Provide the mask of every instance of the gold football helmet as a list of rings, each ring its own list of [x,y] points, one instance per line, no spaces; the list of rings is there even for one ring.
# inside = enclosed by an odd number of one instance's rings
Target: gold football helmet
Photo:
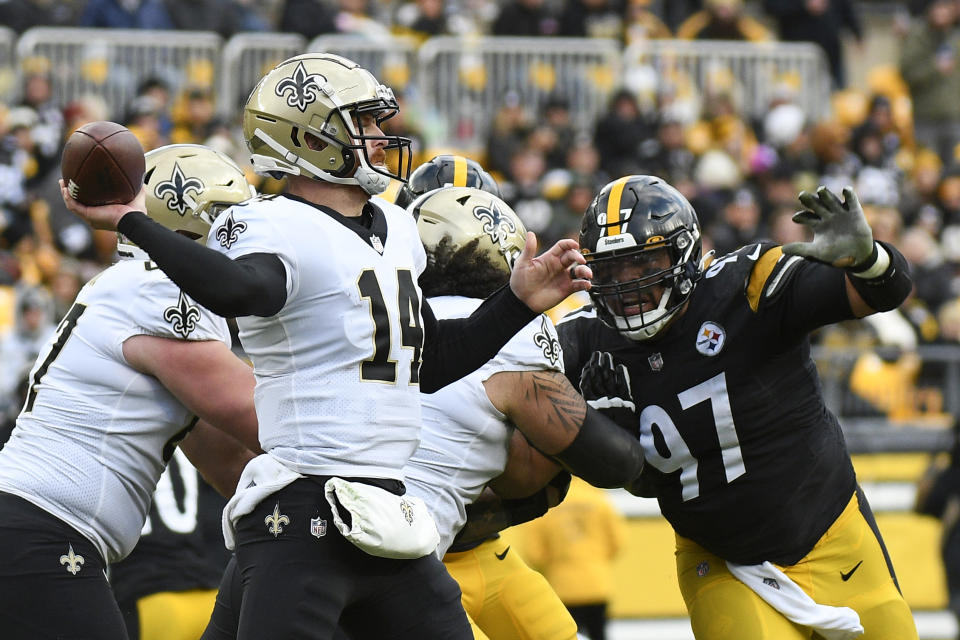
[[[400,110],[393,91],[381,83],[368,71],[348,59],[328,53],[310,53],[291,58],[279,64],[264,76],[250,94],[244,109],[243,130],[255,172],[272,175],[287,173],[345,185],[358,185],[371,195],[382,193],[388,186],[391,178],[405,181],[411,166],[411,139],[394,135],[367,135],[362,122],[372,116],[378,127]],[[385,140],[388,159],[369,158],[366,141]],[[393,173],[388,165],[397,167]]]
[[[218,215],[230,206],[246,200],[256,195],[256,191],[247,181],[243,172],[234,161],[221,152],[197,144],[176,144],[158,148],[145,154],[146,171],[144,175],[147,215],[164,226],[204,244],[211,226]],[[121,235],[119,250],[122,257],[145,257],[130,241]]]
[[[455,250],[478,238],[478,250],[489,257],[494,266],[509,274],[525,243],[526,229],[517,214],[499,197],[475,188],[450,186],[431,191],[418,197],[407,209],[417,221],[417,227],[422,242],[428,253],[433,252],[444,237],[449,236]]]

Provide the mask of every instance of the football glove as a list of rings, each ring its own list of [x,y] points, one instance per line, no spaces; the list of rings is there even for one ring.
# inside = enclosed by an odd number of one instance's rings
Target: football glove
[[[800,256],[837,267],[856,270],[871,258],[874,248],[873,236],[856,195],[850,187],[843,188],[844,203],[825,187],[820,187],[815,195],[804,191],[799,194],[799,200],[805,209],[794,214],[793,221],[808,226],[814,233],[812,242],[797,242],[785,244],[782,248],[784,254]]]
[[[614,365],[611,353],[598,351],[593,353],[581,372],[580,383],[580,392],[589,406],[601,412],[620,426],[635,435],[637,431],[636,408],[632,398],[629,372],[624,364]]]

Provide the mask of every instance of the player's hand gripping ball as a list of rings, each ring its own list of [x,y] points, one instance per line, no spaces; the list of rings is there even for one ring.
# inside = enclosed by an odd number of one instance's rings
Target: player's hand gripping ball
[[[110,204],[124,204],[132,201],[142,187],[145,168],[144,151],[134,134],[121,125],[107,121],[99,121],[86,124],[76,130],[67,140],[61,159],[61,169],[64,182],[71,196],[81,203],[90,206]]]

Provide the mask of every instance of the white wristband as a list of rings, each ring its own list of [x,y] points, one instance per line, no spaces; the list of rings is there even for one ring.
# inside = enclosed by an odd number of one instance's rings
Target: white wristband
[[[886,271],[890,264],[890,258],[889,254],[881,244],[875,243],[877,250],[877,258],[873,265],[868,270],[857,272],[849,272],[852,276],[863,279],[871,279],[879,277]]]

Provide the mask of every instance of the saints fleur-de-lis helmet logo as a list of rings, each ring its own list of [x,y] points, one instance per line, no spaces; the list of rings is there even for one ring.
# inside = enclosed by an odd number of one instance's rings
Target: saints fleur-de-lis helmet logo
[[[194,211],[198,208],[196,200],[190,195],[192,191],[194,196],[199,196],[203,191],[205,187],[204,183],[197,177],[187,177],[175,161],[171,179],[157,183],[154,189],[154,196],[159,199],[165,201],[167,208],[172,211],[176,211],[182,217],[189,211]]]
[[[201,315],[198,307],[190,302],[188,297],[181,290],[177,305],[166,308],[163,315],[164,320],[171,323],[173,330],[185,339],[196,327]]]
[[[73,575],[79,573],[85,561],[84,557],[75,553],[70,543],[68,553],[60,556],[59,561],[61,565],[65,565],[67,571]]]
[[[276,85],[275,92],[278,97],[286,97],[286,102],[288,106],[297,108],[300,112],[305,112],[307,107],[318,99],[321,86],[328,81],[322,74],[312,74],[308,73],[302,61],[297,66],[292,76],[283,79]]]
[[[482,224],[482,231],[489,236],[491,241],[496,244],[502,244],[508,235],[517,231],[516,225],[510,216],[503,215],[499,208],[495,202],[491,202],[489,206],[481,205],[474,207],[473,214]]]
[[[240,234],[246,230],[247,226],[246,222],[234,220],[233,212],[230,212],[224,221],[223,225],[218,228],[216,232],[216,237],[222,247],[229,249],[238,239]]]
[[[541,330],[536,333],[534,337],[534,342],[542,351],[545,357],[549,359],[552,365],[555,365],[562,356],[562,349],[560,344],[554,333],[549,330],[546,317],[542,317],[541,322]]]

